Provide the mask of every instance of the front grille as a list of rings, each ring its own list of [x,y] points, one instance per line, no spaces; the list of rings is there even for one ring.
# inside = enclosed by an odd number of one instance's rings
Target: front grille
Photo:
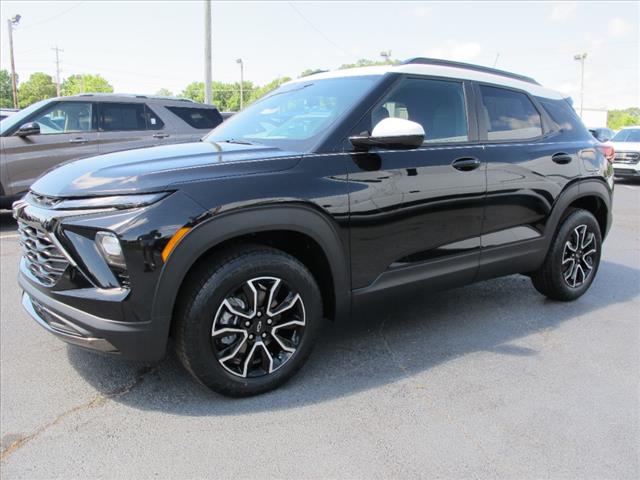
[[[640,159],[640,152],[627,152],[621,151],[623,152],[616,151],[615,156],[614,163],[633,164],[637,164]]]
[[[69,264],[67,259],[51,240],[48,233],[42,228],[30,225],[18,220],[18,226],[20,237],[20,243],[23,257],[30,272],[45,286],[52,286],[56,284],[67,268]]]

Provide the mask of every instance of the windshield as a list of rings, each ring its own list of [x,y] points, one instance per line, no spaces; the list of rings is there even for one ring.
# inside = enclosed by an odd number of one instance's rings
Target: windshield
[[[618,132],[611,140],[615,142],[640,142],[640,128],[638,129],[625,129]]]
[[[305,152],[310,151],[331,125],[335,122],[365,94],[379,77],[375,76],[337,78],[295,83],[281,87],[268,96],[255,103],[239,114],[234,116],[212,131],[204,140],[212,142],[222,142],[253,143],[273,146],[286,150]]]
[[[6,131],[13,129],[16,125],[21,125],[26,118],[52,100],[50,99],[46,99],[35,103],[4,119],[0,123],[0,135],[4,135]]]

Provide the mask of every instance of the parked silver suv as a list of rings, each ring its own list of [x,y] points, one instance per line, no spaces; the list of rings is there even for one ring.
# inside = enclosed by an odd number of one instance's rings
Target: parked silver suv
[[[222,116],[215,107],[183,99],[137,95],[93,94],[83,94],[74,96],[47,99],[25,108],[0,122],[0,208],[9,208],[12,202],[23,195],[40,175],[57,165],[67,161],[121,150],[196,141],[223,121]]]

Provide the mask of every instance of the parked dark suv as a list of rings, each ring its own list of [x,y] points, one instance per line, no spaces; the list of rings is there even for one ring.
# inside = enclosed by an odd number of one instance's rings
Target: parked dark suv
[[[279,386],[301,367],[316,341],[323,318],[337,322],[361,301],[418,290],[420,294],[520,272],[530,276],[537,291],[553,299],[567,301],[581,297],[593,282],[600,260],[603,239],[611,225],[612,179],[611,159],[580,122],[567,99],[520,75],[475,66],[427,59],[413,59],[401,65],[323,73],[291,81],[218,127],[200,142],[109,154],[66,164],[38,180],[25,200],[14,205],[24,251],[20,272],[24,307],[42,326],[70,343],[139,360],[159,360],[171,336],[183,364],[200,382],[221,393],[238,396],[255,394]]]
[[[47,99],[32,105],[10,116],[0,123],[0,208],[10,208],[13,201],[23,196],[32,184],[41,174],[58,165],[67,161],[128,149],[196,141],[222,122],[222,116],[214,106],[177,98],[139,95],[97,94],[82,94],[73,96]]]

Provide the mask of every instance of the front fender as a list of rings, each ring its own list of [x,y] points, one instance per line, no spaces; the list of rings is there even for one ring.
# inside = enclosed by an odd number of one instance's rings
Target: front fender
[[[285,206],[260,206],[216,215],[193,228],[176,246],[164,267],[157,285],[152,308],[152,317],[157,328],[164,329],[164,333],[168,335],[173,311],[180,286],[191,268],[201,256],[226,240],[248,234],[276,230],[297,232],[312,238],[323,250],[329,263],[333,279],[336,308],[336,318],[350,310],[349,266],[345,248],[332,219],[311,206],[303,204],[290,204]]]

